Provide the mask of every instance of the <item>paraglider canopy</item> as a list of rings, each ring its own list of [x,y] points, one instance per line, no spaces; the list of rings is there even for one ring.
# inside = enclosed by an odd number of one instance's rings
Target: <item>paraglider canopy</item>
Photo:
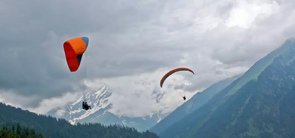
[[[85,52],[88,45],[89,39],[86,37],[76,37],[78,38],[73,38],[68,40],[64,42],[64,50],[66,58],[67,63],[69,68],[71,72],[73,72],[77,71],[80,65],[81,60],[84,53]]]
[[[162,78],[160,82],[160,87],[162,87],[165,81],[168,77],[176,72],[183,71],[188,71],[192,73],[193,75],[194,73],[194,71],[192,69],[184,67],[180,67],[182,68],[176,68],[171,70],[165,74]]]

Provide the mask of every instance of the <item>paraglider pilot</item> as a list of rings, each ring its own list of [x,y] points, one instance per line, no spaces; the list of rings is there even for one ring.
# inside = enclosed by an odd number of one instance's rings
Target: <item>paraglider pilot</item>
[[[88,105],[86,101],[83,101],[82,103],[82,107],[84,110],[88,110],[91,109],[91,106]]]

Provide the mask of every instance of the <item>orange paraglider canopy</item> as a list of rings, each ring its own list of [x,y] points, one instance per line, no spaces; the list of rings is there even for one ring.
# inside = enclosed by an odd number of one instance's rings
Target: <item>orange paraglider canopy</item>
[[[171,70],[165,74],[162,78],[160,82],[160,87],[164,86],[163,85],[163,84],[168,77],[174,73],[180,71],[188,71],[192,73],[193,75],[194,73],[194,71],[192,69],[184,67],[180,67],[182,68],[176,68],[172,70]]]
[[[64,50],[66,58],[67,63],[69,68],[71,72],[73,72],[77,71],[80,65],[80,63],[82,59],[83,54],[86,50],[88,45],[89,39],[86,37],[79,37],[71,39],[70,39],[64,42]]]

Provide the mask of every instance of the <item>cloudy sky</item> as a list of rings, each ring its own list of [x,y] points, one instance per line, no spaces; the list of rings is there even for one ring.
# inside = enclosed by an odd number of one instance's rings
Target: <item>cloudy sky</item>
[[[48,1],[32,0],[21,1],[17,0],[0,0],[0,42],[1,46],[0,57],[0,101],[39,113],[46,114],[49,110],[62,107],[71,102],[81,95],[81,91],[93,86],[105,84],[112,90],[113,113],[130,116],[143,116],[163,110],[168,113],[182,103],[181,94],[190,97],[197,92],[220,80],[240,74],[244,72],[259,59],[282,44],[287,39],[295,36],[295,1],[291,0],[106,0],[86,0],[82,1],[64,0],[52,0]],[[63,48],[63,41],[76,36],[86,36],[90,38],[90,43],[78,72],[71,73],[66,64]],[[182,66],[190,67],[198,74],[194,76],[185,73],[177,74],[168,80],[165,88],[160,90],[159,81],[163,74],[169,69]]]

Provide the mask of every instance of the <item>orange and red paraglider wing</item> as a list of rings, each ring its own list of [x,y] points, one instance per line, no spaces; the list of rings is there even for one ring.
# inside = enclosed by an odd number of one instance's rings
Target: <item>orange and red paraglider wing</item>
[[[172,70],[171,70],[165,74],[162,78],[160,82],[160,87],[164,86],[163,85],[163,84],[168,77],[174,73],[180,71],[188,71],[192,73],[193,75],[194,73],[194,71],[192,69],[184,67],[180,68],[176,68]]]
[[[85,52],[88,45],[88,43],[89,39],[86,37],[77,37],[79,38],[74,38],[66,41],[64,44],[64,49],[67,63],[69,68],[71,72],[73,72],[77,71],[80,65],[81,60],[84,52]]]

